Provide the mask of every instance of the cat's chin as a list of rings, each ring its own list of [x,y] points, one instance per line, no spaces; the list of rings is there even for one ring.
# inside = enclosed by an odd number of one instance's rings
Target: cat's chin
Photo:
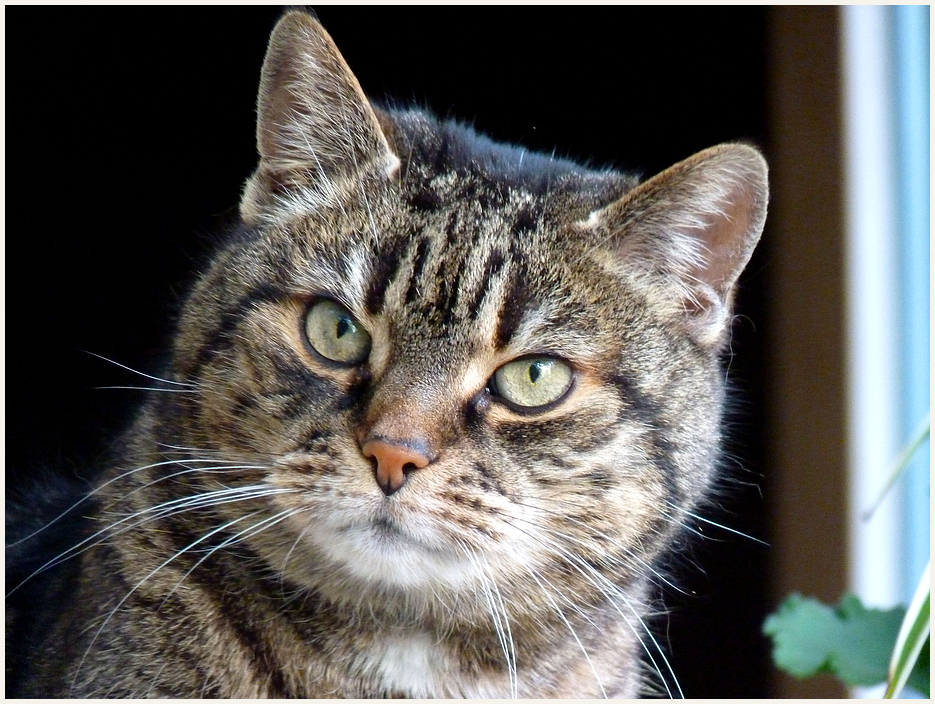
[[[384,515],[362,514],[351,520],[346,513],[337,521],[318,516],[313,525],[292,524],[299,538],[287,541],[267,540],[262,534],[258,536],[271,565],[276,565],[299,583],[320,591],[347,593],[393,593],[418,600],[420,595],[428,597],[441,591],[456,593],[475,588],[480,577],[474,560],[467,553],[424,526],[420,529]],[[284,543],[293,546],[287,555],[279,554]]]
[[[441,543],[433,544],[411,534],[399,525],[384,519],[375,519],[336,529],[328,528],[317,535],[315,543],[328,562],[353,579],[379,589],[401,590],[408,593],[437,589],[440,585],[457,592],[477,580],[476,568],[464,553]]]

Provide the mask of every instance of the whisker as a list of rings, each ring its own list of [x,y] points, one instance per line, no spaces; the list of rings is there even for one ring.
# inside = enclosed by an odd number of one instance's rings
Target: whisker
[[[484,566],[480,564],[480,557],[464,543],[459,541],[462,550],[474,566],[480,579],[488,609],[491,616],[496,634],[504,654],[508,670],[512,698],[518,698],[518,683],[516,667],[515,650],[507,616],[505,606],[492,576],[488,575]],[[499,604],[493,599],[495,590]],[[501,613],[503,618],[501,623]]]
[[[169,664],[166,660],[152,678],[152,680],[149,688],[145,694],[143,698],[152,698],[155,687],[159,677],[164,669]]]
[[[495,579],[491,575],[490,582],[500,607],[500,611],[503,615],[503,620],[506,631],[505,633],[506,639],[509,649],[507,656],[508,670],[511,682],[511,694],[513,699],[518,699],[518,673],[516,659],[516,651],[506,607]]]
[[[7,550],[34,537],[54,524],[80,505],[88,500],[97,493],[111,484],[140,471],[166,465],[174,464],[178,464],[181,460],[168,460],[146,465],[127,471],[103,483],[87,494],[78,501],[67,508],[57,516],[41,527],[24,537],[5,546]],[[188,459],[187,462],[215,462],[218,460],[196,459]],[[255,467],[261,470],[262,467]]]
[[[152,481],[137,487],[123,495],[120,500],[123,500],[137,492],[164,481],[170,480],[176,477],[191,473],[208,474],[228,474],[250,469],[263,470],[268,468],[261,465],[220,465],[208,467],[201,467],[191,468],[186,465],[190,462],[210,462],[214,460],[195,460],[173,460],[170,464],[178,464],[179,466],[186,467],[183,471],[175,472],[171,474],[161,476]]]
[[[719,528],[767,547],[770,547],[769,543],[724,525],[703,517],[676,505],[669,503],[670,507],[687,515],[699,521]]]
[[[672,677],[681,698],[685,698],[682,691],[677,678],[663,650],[642,618],[619,587],[578,556],[564,548],[553,540],[546,540],[541,536],[532,534],[515,525],[513,526],[548,549],[557,551],[565,560],[606,597],[636,637],[662,682],[668,694],[672,697],[667,681],[649,649],[629,620],[620,610],[615,601],[607,591],[604,586],[594,581],[591,575],[599,580],[617,596],[634,615],[651,641]],[[555,533],[546,527],[524,520],[534,527],[548,532]]]
[[[280,592],[284,599],[289,603],[293,597],[287,598],[284,592],[284,581],[289,559],[292,553],[304,537],[307,531],[313,527],[313,523],[308,523],[299,533],[292,545],[284,557],[281,568],[279,570],[280,580]]]
[[[260,485],[251,487],[237,488],[228,488],[180,498],[165,502],[132,514],[98,532],[102,533],[128,520],[143,517],[140,521],[110,533],[107,537],[115,537],[149,522],[163,518],[177,515],[190,510],[239,502],[272,495],[295,492],[297,490],[282,488],[271,488]]]
[[[656,649],[678,690],[680,698],[684,698],[679,682],[661,646],[639,613],[633,606],[630,601],[615,584],[574,555],[566,553],[565,556],[578,564],[572,564],[584,577],[589,578],[582,569],[586,570],[592,574],[614,593],[632,613]],[[639,634],[634,628],[627,617],[622,613],[614,600],[610,599],[609,601],[636,637],[663,684],[669,697],[673,698],[669,685],[652,653]],[[607,595],[606,590],[589,579],[601,592]]]
[[[679,593],[689,596],[691,595],[668,579],[651,564],[630,548],[621,544],[601,531],[584,522],[562,513],[539,506],[534,506],[516,501],[513,502],[518,505],[552,515],[562,520],[576,524],[589,531],[592,535],[597,536],[605,540],[611,545],[624,553],[627,558],[635,562],[650,572],[663,583]],[[517,516],[519,520],[524,520],[534,526],[551,532],[564,538],[578,543],[587,548],[586,543],[580,539],[533,522],[528,519],[524,519]]]
[[[125,595],[109,613],[95,633],[77,666],[71,687],[72,691],[77,683],[78,675],[94,645],[106,626],[120,608],[145,582],[162,569],[186,552],[216,534],[244,519],[243,516],[210,531],[177,552],[163,562],[148,574]]]
[[[125,365],[96,353],[85,350],[80,351],[115,365],[136,374],[153,380],[175,385],[194,387],[198,385],[188,382],[180,382],[162,378],[152,375],[144,373]]]
[[[149,522],[199,508],[243,501],[270,495],[295,492],[295,489],[272,489],[259,485],[254,487],[227,489],[171,500],[129,515],[97,531],[83,540],[67,549],[38,568],[7,593],[8,597],[35,576],[100,544],[103,540],[121,535]],[[117,530],[115,528],[126,522],[142,517],[143,519]],[[221,501],[217,499],[234,493],[235,498],[228,498]],[[264,491],[255,491],[259,487]]]
[[[536,577],[535,571],[529,564],[523,561],[523,565],[536,583],[556,613],[565,625],[581,650],[590,668],[601,691],[603,698],[607,699],[607,695],[596,669],[593,664],[587,652],[574,629],[554,600],[545,588],[537,575]],[[560,592],[551,585],[556,594],[561,596]]]
[[[195,563],[166,595],[163,599],[158,608],[162,608],[176,590],[194,570],[218,550],[257,534],[290,517],[309,509],[307,507],[283,511],[254,524],[246,529],[235,534],[210,550]],[[259,510],[246,515],[243,519],[249,518],[263,512]]]
[[[206,454],[211,451],[202,448],[188,447],[187,446],[175,445],[159,441],[155,441],[156,445],[162,448],[168,448],[168,449],[186,452],[194,454]]]
[[[91,387],[95,390],[104,390],[109,389],[128,390],[151,391],[163,392],[186,393],[199,393],[199,390],[195,389],[170,389],[155,387],[127,386],[118,386],[103,386]]]

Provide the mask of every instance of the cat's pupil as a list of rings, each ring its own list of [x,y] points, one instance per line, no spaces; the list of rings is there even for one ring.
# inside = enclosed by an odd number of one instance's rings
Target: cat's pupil
[[[529,370],[529,377],[531,382],[535,383],[541,375],[543,366],[542,362],[535,362],[530,365]]]
[[[336,332],[336,337],[339,339],[348,332],[350,331],[351,327],[351,323],[346,317],[342,317],[338,322]]]

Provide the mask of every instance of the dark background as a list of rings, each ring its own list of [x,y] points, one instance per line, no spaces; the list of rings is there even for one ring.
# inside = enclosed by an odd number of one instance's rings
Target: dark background
[[[254,166],[254,100],[265,45],[279,9],[10,8],[6,10],[6,449],[8,483],[50,465],[86,477],[116,431],[127,423],[141,397],[139,392],[94,389],[141,380],[82,351],[94,352],[145,372],[157,373],[176,310],[194,274],[205,264],[216,234],[235,217],[240,188]],[[493,137],[589,163],[652,174],[710,145],[740,138],[765,147],[766,10],[755,8],[460,9],[323,7],[316,10],[370,97],[420,105],[471,124]],[[766,612],[766,547],[714,527],[696,524],[710,539],[696,542],[671,568],[684,594],[666,590],[671,621],[658,623],[685,694],[692,697],[767,697],[769,652],[759,629]],[[767,236],[741,282],[729,375],[735,390],[725,475],[707,517],[766,540],[766,508],[758,487],[763,476],[763,301],[769,262]]]

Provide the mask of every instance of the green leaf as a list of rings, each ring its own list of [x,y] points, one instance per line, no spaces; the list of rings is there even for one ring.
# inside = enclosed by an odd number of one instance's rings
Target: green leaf
[[[926,697],[930,697],[930,638],[926,638],[925,642],[921,650],[906,684],[910,688],[922,694]]]
[[[890,662],[887,688],[884,697],[889,698],[897,697],[906,682],[911,682],[910,686],[929,695],[928,672],[928,653],[923,659],[919,656],[929,640],[930,628],[930,566],[926,565],[914,596],[902,623]],[[924,670],[919,666],[920,662],[924,664]],[[919,681],[924,676],[924,683]]]
[[[770,616],[764,624],[764,632],[773,638],[773,658],[776,666],[801,679],[822,672],[830,672],[849,686],[869,686],[885,681],[887,677],[887,668],[905,610],[900,607],[888,610],[866,609],[857,597],[847,594],[836,608],[829,607],[816,600],[794,594],[783,603],[777,613]]]
[[[906,468],[916,452],[930,435],[930,414],[927,414],[913,434],[910,440],[900,453],[889,472],[889,478],[871,507],[864,512],[861,518],[865,521],[869,520],[886,496],[899,477]]]
[[[777,667],[798,678],[804,678],[826,670],[838,627],[833,610],[816,600],[793,594],[784,601],[777,612],[769,617],[764,624],[763,631],[773,639],[773,660]]]

